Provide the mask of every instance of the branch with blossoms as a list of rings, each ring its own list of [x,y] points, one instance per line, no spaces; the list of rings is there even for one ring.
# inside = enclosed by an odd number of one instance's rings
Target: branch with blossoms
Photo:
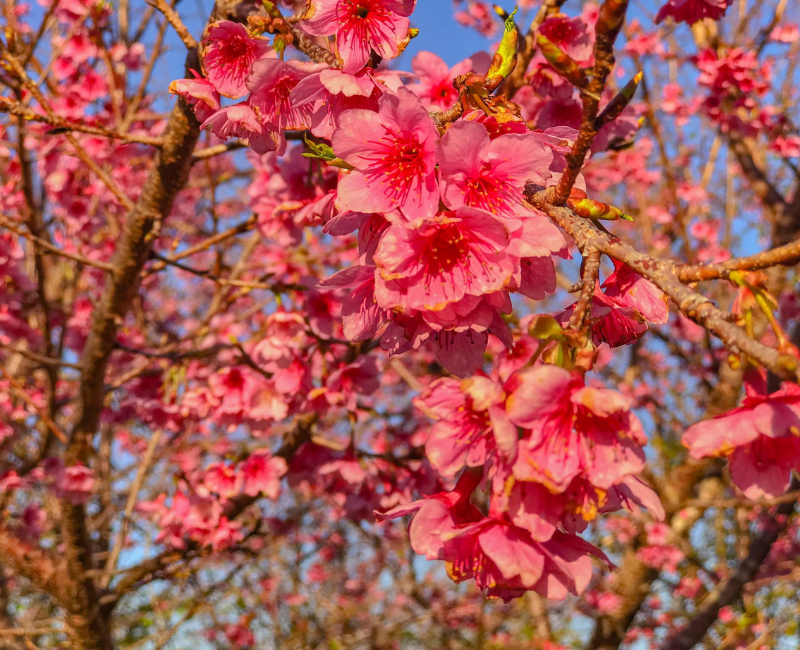
[[[197,634],[224,647],[481,646],[537,643],[613,648],[653,633],[685,648],[707,635],[748,646],[765,634],[731,619],[734,609],[752,617],[746,597],[796,555],[797,524],[789,478],[800,469],[798,352],[789,334],[798,312],[788,269],[800,262],[796,157],[800,152],[790,94],[767,79],[800,63],[786,3],[736,17],[729,0],[667,0],[657,15],[661,31],[647,31],[648,16],[623,0],[584,3],[578,16],[565,0],[523,1],[511,12],[480,0],[457,0],[459,21],[500,37],[496,46],[451,66],[432,52],[416,52],[407,73],[396,66],[419,33],[412,22],[433,9],[411,0],[295,0],[218,3],[206,26],[163,0],[137,6],[62,0],[44,7],[5,6],[0,137],[0,504],[7,519],[0,531],[0,554],[9,570],[0,580],[0,622],[10,630],[45,630],[34,643],[104,650]],[[184,74],[169,85],[176,103],[168,114],[155,87],[174,47],[187,52]],[[748,233],[767,226],[774,248],[753,255]],[[414,554],[442,562],[447,572],[423,570]],[[597,622],[592,638],[584,637],[583,615]],[[625,56],[635,64],[632,77],[616,66]],[[409,517],[407,535],[388,520]],[[771,54],[786,45],[785,68]]]
[[[601,231],[591,223],[565,208],[560,208],[550,204],[550,194],[546,191],[540,194],[530,193],[531,202],[540,208],[574,238],[579,248],[601,251],[639,273],[650,281],[668,296],[682,313],[715,334],[734,352],[742,352],[783,379],[800,383],[800,375],[797,358],[764,345],[748,336],[746,332],[731,322],[725,313],[713,306],[710,300],[685,286],[681,280],[673,262],[654,259],[637,251],[606,232]],[[780,252],[776,257],[767,252],[760,255],[773,259],[781,259]],[[747,268],[748,262],[744,260],[743,265]],[[774,262],[770,267],[781,262]]]

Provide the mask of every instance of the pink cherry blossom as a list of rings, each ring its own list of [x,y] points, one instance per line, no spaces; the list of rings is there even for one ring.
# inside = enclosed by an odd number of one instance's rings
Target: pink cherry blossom
[[[588,60],[592,57],[593,44],[584,22],[580,17],[572,18],[562,14],[558,14],[550,17],[543,21],[539,28],[539,33],[543,35],[576,61],[583,62]]]
[[[353,109],[378,110],[378,99],[381,93],[379,84],[371,72],[362,71],[352,74],[340,70],[326,69],[303,78],[291,92],[290,99],[291,104],[296,107],[312,106],[314,110],[311,120],[311,132],[318,137],[330,139],[339,122],[340,115],[347,110]]]
[[[436,213],[439,200],[435,171],[438,133],[427,111],[413,94],[405,89],[400,89],[396,95],[385,94],[379,99],[379,112],[357,109],[344,112],[332,139],[334,153],[356,168],[340,180],[338,190],[339,199],[347,209],[363,213],[399,211],[409,220],[431,216]]]
[[[243,481],[243,492],[250,496],[256,496],[262,494],[273,500],[277,498],[280,490],[280,480],[287,470],[286,461],[280,457],[274,457],[265,451],[260,451],[250,455],[240,466],[240,471]]]
[[[733,0],[669,0],[666,4],[662,6],[657,15],[655,20],[656,24],[671,16],[676,22],[684,22],[693,24],[708,17],[713,20],[718,20],[722,18]]]
[[[517,374],[509,380],[507,388],[510,393],[506,405],[510,421],[531,432],[519,441],[518,455],[513,471],[517,479],[538,481],[556,492],[563,492],[575,477],[585,476],[592,485],[607,490],[625,476],[637,473],[645,466],[642,446],[646,440],[637,417],[631,411],[631,401],[616,391],[586,386],[579,373],[548,365],[533,368]]]
[[[777,497],[788,489],[791,472],[800,470],[800,389],[794,384],[786,383],[781,390],[767,395],[764,381],[751,376],[748,380],[747,394],[740,407],[722,415],[693,425],[686,430],[682,439],[693,458],[729,456],[730,477],[749,499]]]
[[[313,105],[294,105],[290,99],[292,91],[306,76],[320,72],[328,66],[293,60],[287,61],[271,58],[263,58],[253,63],[250,74],[246,77],[246,85],[251,94],[247,103],[256,110],[263,125],[271,130],[282,132],[286,130],[302,130],[310,127]]]
[[[602,286],[607,297],[615,299],[634,309],[649,321],[655,323],[662,324],[667,322],[669,318],[669,309],[667,299],[663,292],[650,282],[621,262],[614,261],[615,271],[606,280]]]
[[[211,82],[203,78],[195,71],[191,69],[194,79],[180,79],[172,82],[169,89],[171,93],[178,95],[193,107],[198,120],[204,122],[221,108],[219,93]]]
[[[473,63],[471,59],[465,59],[451,68],[437,55],[423,50],[415,56],[411,63],[412,69],[419,81],[408,86],[408,89],[415,93],[424,103],[427,108],[432,111],[440,111],[450,109],[454,104],[458,96],[458,92],[453,84],[456,77],[467,74],[472,71]]]
[[[304,30],[310,34],[321,36],[335,35],[338,52],[343,62],[344,72],[355,72],[361,69],[369,59],[372,50],[385,59],[393,59],[399,55],[400,45],[408,36],[409,22],[408,18],[415,8],[416,0],[310,0],[308,4],[301,24]]]
[[[261,154],[277,150],[279,154],[283,153],[286,143],[282,135],[271,131],[264,127],[251,106],[245,103],[241,103],[224,108],[209,116],[202,125],[222,139],[237,138],[244,140],[256,153]]]
[[[483,209],[494,214],[513,217],[522,211],[521,203],[526,182],[531,181],[544,186],[550,175],[549,168],[553,159],[552,152],[532,135],[503,135],[491,140],[485,125],[475,122],[459,121],[450,128],[439,144],[438,157],[441,173],[441,192],[443,201],[452,209],[457,209],[465,205]]]
[[[320,286],[335,288],[334,287],[350,288],[351,290],[342,304],[342,314],[344,334],[349,341],[364,341],[375,335],[388,318],[386,311],[378,305],[375,295],[375,278],[376,266],[358,266],[346,269],[323,281]]]
[[[450,577],[458,582],[473,578],[479,588],[487,590],[487,596],[509,600],[527,590],[534,590],[546,598],[564,598],[568,593],[579,594],[587,587],[592,573],[590,553],[604,559],[603,553],[580,538],[557,531],[548,542],[535,542],[525,530],[497,518],[485,518],[479,522],[459,527],[446,539],[442,552]]]
[[[73,504],[79,504],[86,503],[91,496],[92,491],[94,487],[94,474],[93,470],[81,464],[77,464],[65,467],[58,474],[56,480],[56,490],[59,496],[65,498]]]
[[[489,378],[477,376],[459,382],[449,378],[438,379],[414,403],[427,414],[436,419],[426,445],[426,454],[434,468],[446,477],[452,477],[464,467],[482,467],[489,455],[496,447],[492,413],[498,418],[502,417],[501,410],[494,408],[504,402],[505,394],[501,387]],[[498,425],[498,435],[502,435],[504,429]]]
[[[592,306],[590,322],[593,342],[596,346],[606,342],[612,348],[632,343],[646,332],[648,328],[645,318],[638,310],[624,302],[618,297],[612,297],[602,292],[597,284],[592,299]],[[565,326],[575,309],[575,303],[555,317]]]
[[[770,38],[775,41],[782,43],[793,43],[800,39],[800,29],[797,24],[791,23],[780,25],[775,27],[770,34]]]
[[[235,466],[224,463],[213,463],[206,468],[204,474],[204,483],[207,488],[223,497],[233,497],[240,493],[242,486],[242,477]]]
[[[240,98],[248,92],[245,82],[254,62],[266,56],[275,56],[274,52],[265,38],[252,36],[243,25],[231,21],[223,20],[210,25],[204,38],[203,67],[210,82],[221,95],[234,99]]]
[[[507,232],[502,223],[486,212],[470,208],[462,208],[454,213],[448,212],[423,222],[416,228],[411,229],[403,225],[393,225],[382,238],[374,258],[379,270],[376,292],[378,303],[386,309],[401,306],[412,309],[437,311],[468,296],[479,296],[501,290],[514,272],[513,261],[503,252],[509,242]]]
[[[409,535],[411,544],[414,551],[430,560],[444,559],[442,553],[445,539],[460,525],[478,521],[482,518],[481,512],[470,502],[470,497],[480,481],[480,472],[468,471],[462,474],[452,492],[441,492],[410,503],[398,506],[384,513],[376,513],[377,519],[382,520],[415,514],[409,526]]]

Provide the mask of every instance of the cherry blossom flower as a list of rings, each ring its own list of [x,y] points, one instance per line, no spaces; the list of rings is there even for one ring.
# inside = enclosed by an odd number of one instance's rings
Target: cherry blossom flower
[[[242,488],[242,477],[235,466],[224,463],[213,463],[206,468],[204,472],[204,483],[207,488],[223,497],[232,497],[238,495]]]
[[[201,77],[196,71],[191,70],[195,79],[181,79],[173,81],[169,87],[170,93],[178,95],[193,107],[198,120],[204,122],[221,108],[219,93],[210,81]]]
[[[613,348],[631,343],[644,334],[648,328],[645,318],[638,310],[624,302],[618,297],[613,297],[603,293],[597,284],[592,299],[592,306],[590,322],[593,344],[598,345],[606,343]],[[575,302],[555,317],[564,325],[569,321],[575,308]],[[654,315],[658,316],[658,312],[654,310]]]
[[[655,18],[655,22],[659,23],[671,16],[677,22],[695,23],[706,18],[717,20],[722,18],[733,0],[669,0],[666,4],[662,6]]]
[[[548,542],[535,542],[525,530],[499,519],[490,517],[473,524],[459,527],[445,539],[442,554],[450,577],[457,582],[473,578],[480,589],[486,589],[488,597],[508,599],[519,596],[523,591],[534,590],[546,598],[564,598],[568,593],[579,594],[587,587],[593,571],[589,554],[605,559],[602,552],[580,538],[557,531]]]
[[[209,116],[202,125],[202,128],[206,128],[222,139],[239,138],[245,141],[257,153],[262,155],[270,151],[277,151],[281,155],[285,149],[286,143],[283,135],[265,128],[250,105],[243,103],[224,108]]]
[[[280,480],[287,470],[286,461],[280,457],[274,457],[266,451],[259,451],[250,455],[240,466],[240,471],[243,481],[243,492],[252,497],[262,494],[274,500],[278,497],[280,486]]]
[[[437,131],[427,111],[413,93],[401,88],[396,95],[385,94],[379,99],[379,112],[357,109],[344,112],[332,139],[334,152],[356,169],[339,180],[338,198],[347,209],[364,213],[401,211],[408,220],[429,217],[436,213],[439,197],[435,174]]]
[[[57,475],[55,486],[59,496],[66,499],[75,505],[86,503],[91,496],[92,491],[94,487],[94,473],[92,469],[80,464],[64,467]]]
[[[441,492],[410,503],[398,506],[384,513],[375,512],[378,521],[414,514],[409,529],[410,542],[414,551],[430,560],[443,559],[442,554],[445,539],[460,525],[478,521],[482,518],[482,514],[470,501],[470,497],[482,478],[480,472],[468,471],[462,474],[452,492]]]
[[[581,374],[548,365],[520,372],[508,381],[507,415],[513,423],[530,431],[530,435],[522,438],[513,471],[517,479],[538,481],[556,492],[563,492],[574,478],[583,475],[593,486],[607,490],[625,476],[638,473],[644,466],[643,445],[646,441],[637,417],[631,411],[631,401],[616,391],[585,386]]]
[[[602,286],[607,297],[618,300],[622,303],[634,309],[652,323],[665,324],[669,318],[669,309],[666,296],[660,289],[624,264],[614,260],[615,271],[606,280]]]
[[[348,72],[355,72],[361,69],[369,59],[372,50],[385,59],[392,59],[398,56],[401,51],[401,47],[408,37],[409,22],[408,18],[415,8],[416,0],[309,0],[301,25],[307,33],[319,36],[335,35],[338,52],[343,62],[343,71]]]
[[[579,17],[571,18],[562,14],[558,14],[549,17],[540,24],[538,32],[556,45],[564,52],[578,62],[585,62],[592,58],[593,44],[584,21]]]
[[[496,445],[491,413],[497,418],[503,417],[496,407],[505,402],[505,394],[501,387],[489,378],[477,376],[461,381],[445,378],[439,379],[414,401],[417,407],[438,421],[432,428],[426,446],[426,455],[435,469],[445,477],[452,477],[464,467],[482,467]],[[498,426],[498,435],[505,431],[504,427]]]
[[[378,110],[378,99],[381,93],[380,88],[372,73],[365,70],[353,74],[333,69],[326,69],[303,78],[290,93],[290,103],[296,107],[312,106],[315,110],[311,118],[311,132],[318,137],[330,139],[339,122],[339,118],[344,111],[352,109]]]
[[[800,37],[800,29],[797,24],[791,23],[780,25],[775,27],[770,34],[771,39],[777,42],[790,44],[796,42]]]
[[[388,309],[398,306],[411,309],[439,311],[451,303],[455,303],[467,296],[479,296],[501,290],[514,271],[513,261],[503,252],[508,244],[508,234],[502,223],[486,212],[470,208],[462,208],[456,212],[446,212],[423,222],[416,228],[394,225],[383,235],[374,258],[379,271],[376,289],[378,304]]]
[[[457,209],[465,205],[482,209],[492,213],[512,217],[520,214],[525,183],[531,181],[544,186],[550,175],[549,168],[553,159],[553,153],[533,135],[502,135],[491,140],[485,125],[475,122],[459,121],[450,128],[439,144],[437,156],[441,172],[441,193],[443,201],[452,209]]]
[[[767,395],[765,378],[751,375],[747,379],[747,394],[741,406],[720,416],[693,425],[684,432],[683,442],[690,450],[690,455],[694,458],[729,456],[729,465],[732,481],[751,499],[778,497],[788,488],[792,470],[800,470],[800,386],[786,382],[779,391]]]
[[[375,278],[376,266],[355,266],[344,270],[321,282],[321,286],[335,288],[350,288],[347,298],[342,301],[342,318],[345,337],[350,341],[364,341],[375,335],[388,318],[386,310],[378,305],[375,295]]]
[[[487,38],[493,38],[497,31],[498,23],[493,12],[488,3],[483,0],[467,0],[467,6],[465,10],[459,11],[454,16],[457,21],[463,25],[474,29]]]
[[[243,25],[231,21],[223,20],[209,26],[204,39],[203,66],[208,80],[221,95],[234,99],[244,96],[248,91],[245,81],[254,62],[266,56],[275,56],[274,51],[265,38],[252,36]]]
[[[348,411],[355,411],[357,407],[357,395],[369,395],[377,391],[380,385],[378,378],[380,370],[377,360],[374,356],[366,356],[350,364],[343,365],[330,374],[326,382],[327,391],[324,395],[330,404],[343,404]]]
[[[437,55],[423,50],[415,56],[411,63],[412,69],[419,81],[409,85],[408,89],[415,93],[424,103],[427,109],[433,111],[440,111],[450,109],[457,99],[458,93],[454,85],[455,78],[472,72],[473,64],[472,59],[465,59],[451,68]]]
[[[251,71],[246,80],[246,85],[251,94],[247,103],[257,111],[262,124],[270,130],[281,132],[288,130],[302,130],[310,127],[313,105],[294,105],[290,99],[292,91],[306,76],[319,72],[328,66],[293,60],[287,61],[271,58],[263,58],[253,63]]]

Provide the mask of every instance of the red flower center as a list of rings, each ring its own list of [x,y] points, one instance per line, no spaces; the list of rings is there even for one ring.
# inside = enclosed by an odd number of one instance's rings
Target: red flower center
[[[384,192],[398,201],[406,197],[411,190],[412,185],[426,173],[426,157],[422,147],[410,133],[398,133],[387,129],[386,134],[377,144],[381,150],[370,158],[376,164],[367,173],[384,177],[380,180],[384,186]]]
[[[563,18],[555,18],[547,21],[540,29],[541,33],[552,42],[558,44],[564,44],[569,43],[575,39],[578,35],[575,27],[570,20]]]
[[[469,244],[467,240],[461,233],[457,224],[447,224],[437,230],[431,239],[428,251],[429,271],[433,275],[449,272],[466,258],[469,252]]]

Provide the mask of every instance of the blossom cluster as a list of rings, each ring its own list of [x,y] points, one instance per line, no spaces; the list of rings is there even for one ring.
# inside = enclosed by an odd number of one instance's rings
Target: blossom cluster
[[[416,512],[409,529],[413,550],[431,559],[445,560],[450,576],[457,581],[472,579],[490,596],[509,599],[531,589],[550,599],[583,592],[591,576],[591,555],[607,561],[602,552],[578,536],[598,513],[645,506],[655,517],[664,517],[657,495],[636,476],[643,468],[645,439],[639,419],[631,412],[632,401],[616,391],[586,385],[582,374],[548,364],[520,368],[506,377],[478,375],[462,381],[448,378],[436,380],[416,401],[419,408],[436,420],[425,447],[428,460],[445,477],[454,477],[464,470],[453,492],[439,493],[382,514],[389,518]],[[485,492],[489,512],[485,516],[469,499]]]
[[[717,417],[693,425],[686,430],[683,440],[693,458],[716,457],[728,457],[731,480],[749,499],[774,498],[784,493],[789,486],[792,471],[800,471],[800,388],[795,384],[786,382],[781,389],[772,393],[768,393],[765,372],[750,371],[746,379],[746,396],[739,407]]]
[[[549,365],[524,366],[537,345],[532,339],[516,343],[507,322],[514,293],[539,301],[556,290],[554,257],[569,258],[568,242],[562,232],[522,197],[528,183],[542,188],[558,184],[579,125],[580,109],[564,79],[548,73],[543,58],[530,88],[539,87],[513,111],[491,115],[473,109],[453,123],[442,123],[436,115],[459,101],[453,78],[487,73],[489,59],[476,55],[450,68],[431,52],[413,59],[414,83],[404,84],[404,76],[367,66],[372,51],[384,58],[396,57],[408,35],[407,3],[310,2],[299,25],[313,36],[335,35],[339,65],[280,60],[262,37],[237,24],[221,22],[207,30],[203,63],[205,78],[176,82],[172,89],[191,103],[204,126],[221,138],[237,137],[248,142],[263,181],[251,187],[251,201],[264,234],[286,245],[299,245],[302,226],[324,224],[323,232],[336,237],[357,233],[358,259],[321,283],[321,289],[338,293],[344,338],[355,343],[379,337],[381,347],[392,354],[428,346],[448,371],[462,378],[481,369],[490,335],[508,350],[492,376],[437,380],[418,398],[417,405],[436,420],[425,447],[427,459],[445,481],[458,479],[455,489],[386,511],[382,518],[417,512],[410,528],[415,551],[445,561],[454,580],[475,579],[479,587],[505,600],[532,588],[553,599],[584,591],[591,575],[591,557],[604,554],[578,536],[598,513],[643,506],[660,515],[658,497],[636,477],[643,467],[645,437],[629,399],[614,391],[585,385],[582,373]],[[648,322],[665,323],[669,313],[661,291],[622,264],[595,290],[591,328],[594,344],[629,344],[646,331]],[[321,476],[333,476],[358,497],[345,500],[345,510],[359,517],[374,499],[368,487],[375,482],[353,457],[299,456]],[[212,376],[209,408],[236,410],[235,424],[261,399],[263,379],[246,369],[233,369],[220,382]],[[541,32],[579,61],[592,62],[591,17],[573,18],[557,15],[542,23]],[[301,181],[309,161],[286,144],[285,133],[305,129],[317,139],[308,146],[327,165],[313,191]],[[207,467],[216,492],[225,499],[239,493],[242,483],[233,465]],[[602,129],[597,146],[627,137],[637,128],[635,111]],[[312,385],[280,374],[302,369],[303,363],[267,367],[279,392]],[[299,353],[305,348],[302,322],[286,322],[283,343]],[[270,360],[282,347],[268,338],[251,351],[256,361]],[[196,532],[170,524],[175,545],[181,534],[204,540],[203,525]],[[489,495],[486,515],[469,501],[482,490]],[[180,499],[168,511],[194,512],[191,499]],[[162,523],[183,521],[187,516],[162,513]],[[575,192],[585,198],[586,183],[580,175]],[[242,99],[239,104],[223,107],[219,98]],[[287,152],[277,175],[273,157]],[[558,316],[566,325],[574,305]],[[290,410],[270,414],[277,421]],[[364,371],[354,385],[365,386]],[[214,405],[217,393],[227,398]]]
[[[468,118],[453,125],[441,138],[425,106],[409,91],[401,87],[396,94],[383,94],[377,110],[357,109],[343,113],[332,140],[334,153],[352,167],[339,181],[336,198],[341,210],[324,228],[336,236],[358,230],[361,266],[348,268],[322,284],[353,289],[342,307],[346,335],[353,341],[372,337],[388,323],[380,342],[383,348],[397,354],[431,340],[447,370],[462,377],[480,368],[490,332],[510,347],[511,334],[502,316],[511,312],[510,293],[515,292],[539,300],[555,290],[555,273],[551,255],[566,255],[565,238],[539,211],[522,205],[521,198],[526,181],[545,184],[555,177],[557,137],[529,131]]]

